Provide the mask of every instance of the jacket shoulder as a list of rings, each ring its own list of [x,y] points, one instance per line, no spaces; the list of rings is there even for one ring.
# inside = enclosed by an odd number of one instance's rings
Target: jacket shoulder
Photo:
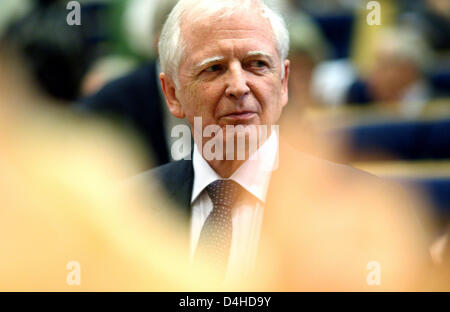
[[[341,177],[346,176],[351,176],[374,181],[382,182],[382,179],[362,170],[353,167],[347,164],[338,163],[303,152],[296,149],[284,141],[281,141],[280,146],[280,151],[281,155],[280,160],[280,164],[281,168],[295,171],[296,168],[300,172],[310,172],[311,174],[318,173],[328,173],[334,176],[336,175]]]
[[[127,187],[144,186],[162,188],[168,198],[178,206],[184,210],[190,207],[190,200],[192,192],[194,174],[191,160],[178,160],[152,169],[137,175],[127,181]]]

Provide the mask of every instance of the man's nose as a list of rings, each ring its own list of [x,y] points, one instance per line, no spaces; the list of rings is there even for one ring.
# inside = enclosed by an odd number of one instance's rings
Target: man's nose
[[[245,74],[240,64],[234,64],[230,68],[227,74],[226,81],[227,84],[226,89],[226,95],[236,100],[239,100],[250,92],[250,89],[247,84],[247,79]]]

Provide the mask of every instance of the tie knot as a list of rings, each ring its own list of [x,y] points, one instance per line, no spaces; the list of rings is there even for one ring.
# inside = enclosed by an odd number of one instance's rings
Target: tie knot
[[[214,207],[218,206],[222,206],[231,207],[234,203],[239,193],[240,185],[232,180],[229,179],[225,180],[217,180],[213,182],[206,187],[206,190],[213,203]]]

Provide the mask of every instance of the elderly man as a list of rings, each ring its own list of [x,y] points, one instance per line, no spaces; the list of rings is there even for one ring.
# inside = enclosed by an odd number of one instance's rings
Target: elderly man
[[[186,176],[177,178],[177,182],[187,186],[183,191],[191,207],[191,254],[192,258],[199,242],[207,246],[206,250],[215,249],[226,263],[228,252],[231,264],[253,256],[261,227],[262,214],[271,172],[277,158],[278,138],[271,126],[276,124],[287,101],[287,84],[289,72],[289,62],[286,58],[289,44],[289,36],[282,19],[260,1],[180,1],[169,17],[161,35],[159,47],[163,72],[160,77],[170,112],[178,118],[187,118],[193,127],[195,143],[192,162],[174,163],[159,169],[163,176],[172,178],[186,172]],[[211,125],[219,126],[227,151],[233,145],[231,154],[226,152],[218,157],[206,157],[208,140],[203,138],[204,131]],[[250,134],[257,134],[260,157],[245,162],[250,156]],[[238,136],[247,136],[244,159],[238,158]],[[250,125],[267,126],[268,134],[265,138],[262,132],[248,130]],[[230,205],[221,205],[220,201],[229,193]],[[201,117],[201,127],[194,127],[195,117]],[[215,241],[212,237],[216,234],[207,234],[216,230],[221,233]],[[233,198],[238,192],[241,196],[239,203]],[[180,190],[179,186],[171,185],[171,189]],[[231,127],[240,125],[244,127]]]
[[[284,248],[291,244],[290,237],[281,237],[289,232],[278,231],[284,223],[288,229],[292,220],[299,220],[293,228],[310,229],[322,212],[326,216],[329,206],[333,205],[330,215],[333,223],[340,224],[335,214],[338,209],[338,199],[351,208],[341,211],[342,215],[353,216],[353,199],[364,208],[364,203],[353,195],[359,191],[355,188],[364,180],[379,197],[383,191],[377,179],[351,168],[322,161],[292,150],[280,140],[275,127],[288,98],[289,62],[286,58],[288,53],[289,36],[282,18],[259,0],[180,0],[169,16],[161,34],[159,48],[162,71],[160,78],[167,103],[171,113],[178,118],[187,118],[193,129],[194,143],[192,159],[173,162],[140,175],[136,180],[146,182],[156,178],[169,196],[186,216],[186,235],[189,239],[190,260],[196,262],[198,255],[208,255],[222,272],[240,275],[254,266],[263,239],[285,242]],[[238,157],[241,148],[238,141],[244,137],[244,157]],[[368,260],[353,268],[356,273],[365,269]],[[329,237],[337,237],[334,232],[326,232],[331,227],[325,227],[323,233]],[[301,237],[317,238],[306,230]],[[222,142],[225,148],[221,149],[220,144],[210,145],[211,141]],[[257,149],[250,149],[256,135]],[[333,241],[327,241],[324,248],[329,244],[339,248]],[[295,262],[295,251],[291,250],[292,261]],[[359,231],[365,224],[356,222]]]

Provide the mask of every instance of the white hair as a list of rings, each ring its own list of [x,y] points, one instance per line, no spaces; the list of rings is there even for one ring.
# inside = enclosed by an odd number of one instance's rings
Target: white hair
[[[271,25],[277,51],[281,60],[282,78],[284,78],[284,62],[288,56],[289,48],[289,33],[282,16],[267,6],[263,0],[180,0],[170,13],[165,23],[160,36],[158,48],[162,71],[172,78],[178,88],[179,85],[178,80],[178,70],[185,50],[186,44],[183,40],[181,33],[181,24],[187,13],[192,13],[196,12],[199,19],[203,19],[221,13],[220,18],[233,15],[239,10],[251,9],[255,7],[260,8],[262,16],[268,19]]]

